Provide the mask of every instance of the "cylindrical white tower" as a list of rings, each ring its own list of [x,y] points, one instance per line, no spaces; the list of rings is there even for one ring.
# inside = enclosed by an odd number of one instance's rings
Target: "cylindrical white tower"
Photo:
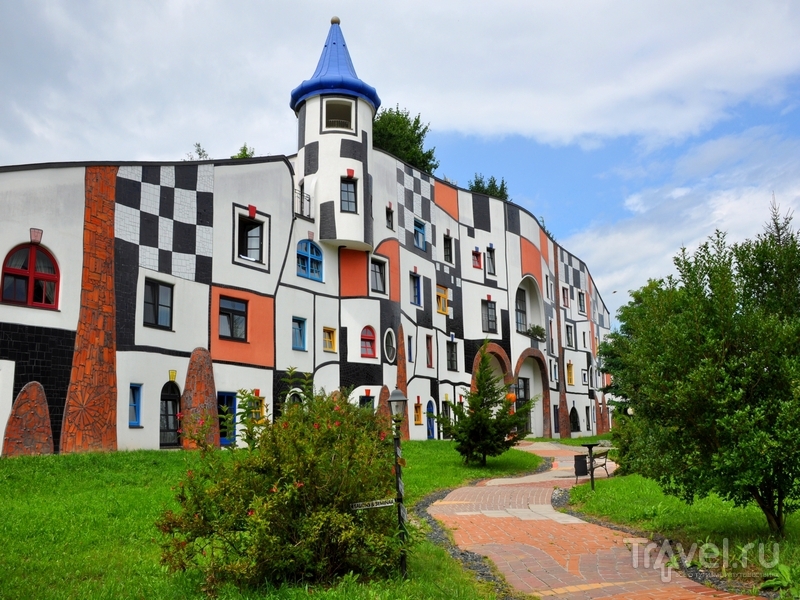
[[[357,77],[342,34],[339,19],[334,17],[320,60],[313,75],[292,91],[290,106],[298,116],[298,142],[297,173],[301,194],[307,194],[313,207],[314,220],[318,222],[319,241],[337,246],[363,250],[373,250],[373,224],[371,182],[369,171],[372,149],[372,122],[380,103],[376,90]]]

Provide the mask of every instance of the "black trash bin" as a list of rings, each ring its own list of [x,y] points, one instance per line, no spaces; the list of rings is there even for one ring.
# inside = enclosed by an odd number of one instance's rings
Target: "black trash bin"
[[[576,478],[576,483],[579,476],[586,476],[589,474],[588,469],[588,456],[586,455],[579,454],[574,456],[574,466]]]

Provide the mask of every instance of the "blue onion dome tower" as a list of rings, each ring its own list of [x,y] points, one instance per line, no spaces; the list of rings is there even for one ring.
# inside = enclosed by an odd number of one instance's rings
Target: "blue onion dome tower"
[[[328,35],[315,71],[310,79],[304,81],[291,92],[290,107],[298,118],[298,150],[296,168],[300,191],[300,201],[309,207],[306,216],[304,207],[295,207],[296,212],[317,222],[319,241],[341,247],[371,251],[373,245],[371,180],[369,170],[372,153],[372,122],[381,102],[375,89],[357,77],[337,16],[333,17]]]

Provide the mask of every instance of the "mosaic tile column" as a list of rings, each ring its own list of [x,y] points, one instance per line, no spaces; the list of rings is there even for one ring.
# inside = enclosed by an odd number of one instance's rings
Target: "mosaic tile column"
[[[181,422],[182,433],[181,438],[181,444],[184,449],[194,449],[198,447],[196,441],[191,437],[199,435],[206,428],[205,442],[211,445],[220,447],[219,415],[211,355],[205,348],[196,348],[192,353],[189,364],[183,392],[181,398],[181,411],[183,415]]]
[[[80,315],[76,336],[72,370],[63,420],[60,448],[62,453],[89,451],[113,451],[117,449],[116,322],[114,280],[114,233],[115,187],[117,167],[86,167],[85,187],[86,197],[83,248],[83,262]]]
[[[24,386],[15,399],[10,417],[6,427],[2,452],[4,457],[28,455],[52,454],[54,450],[52,433],[48,406],[45,391],[42,385],[37,382],[31,382]]]

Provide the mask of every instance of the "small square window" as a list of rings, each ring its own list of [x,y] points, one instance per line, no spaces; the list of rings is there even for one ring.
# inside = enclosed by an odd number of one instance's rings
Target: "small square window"
[[[447,369],[451,371],[458,371],[457,352],[457,343],[449,340],[446,344],[447,360]]]
[[[568,324],[566,326],[566,346],[573,348],[575,347],[575,343],[574,328],[572,325]]]
[[[172,324],[173,286],[152,280],[146,279],[144,286],[144,325],[147,326],[171,330]]]
[[[414,219],[414,243],[415,247],[425,250],[426,248],[426,244],[425,223],[421,221]]]
[[[389,208],[386,208],[386,227],[391,230],[394,230],[394,213],[393,209]]]
[[[486,270],[487,274],[491,275],[495,275],[495,250],[492,248],[487,248],[486,253]]]
[[[446,287],[437,285],[437,313],[448,315],[448,290]]]
[[[219,308],[219,338],[245,341],[247,330],[247,303],[243,301],[230,298],[221,297]]]
[[[480,252],[478,251],[473,251],[472,254],[472,264],[474,268],[481,269],[482,267],[482,257]]]
[[[328,352],[336,352],[336,330],[332,328],[323,327],[323,351]]]
[[[385,278],[385,263],[377,260],[371,260],[371,290],[378,293],[384,294],[386,293]]]
[[[493,301],[483,300],[481,308],[482,310],[482,324],[484,332],[493,333],[497,333],[496,308],[496,303]]]
[[[306,320],[301,318],[293,317],[292,322],[292,348],[296,350],[306,351]]]
[[[453,264],[453,259],[452,238],[448,236],[444,236],[443,243],[443,247],[444,261]]]
[[[129,427],[139,427],[141,422],[141,384],[130,384],[129,405]]]
[[[349,101],[341,99],[330,99],[325,101],[325,125],[326,129],[341,129],[352,130],[353,117],[352,119],[353,103]]]
[[[418,306],[422,306],[421,287],[420,276],[414,273],[411,273],[409,282],[410,286],[410,297],[411,303]]]
[[[589,376],[588,375],[588,371],[586,370],[582,370],[581,373],[582,378],[582,382],[584,385],[588,385]]]
[[[323,281],[323,253],[320,247],[312,241],[308,240],[301,240],[297,246],[297,276],[319,281]]]
[[[355,180],[349,179],[341,179],[341,186],[340,194],[341,204],[341,212],[348,212],[357,213],[356,185]]]
[[[251,219],[240,215],[238,223],[238,254],[240,258],[257,262],[263,262],[263,236],[264,226],[263,222]]]
[[[359,397],[359,407],[369,409],[374,411],[374,404],[375,396],[363,395]]]
[[[407,338],[407,362],[414,362],[414,353],[413,336],[409,335]]]

